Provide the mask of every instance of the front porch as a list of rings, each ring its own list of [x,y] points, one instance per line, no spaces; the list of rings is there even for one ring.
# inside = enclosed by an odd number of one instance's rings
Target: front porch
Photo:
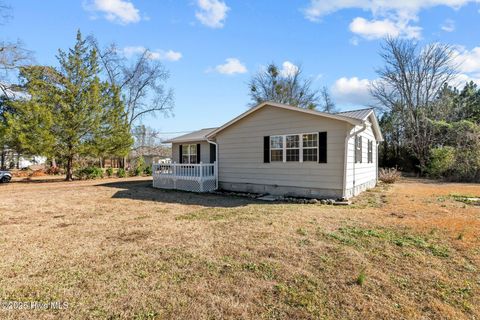
[[[153,164],[152,168],[153,184],[153,188],[170,189],[174,189],[195,192],[207,192],[215,190],[217,187],[217,169],[216,162],[212,163],[188,164],[169,163],[163,164]]]

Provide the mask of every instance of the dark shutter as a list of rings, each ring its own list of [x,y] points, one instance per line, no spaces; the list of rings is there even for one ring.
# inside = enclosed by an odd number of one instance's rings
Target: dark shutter
[[[183,163],[183,155],[182,150],[182,146],[180,143],[179,148],[179,163]]]
[[[270,163],[270,137],[268,136],[264,136],[264,163]]]
[[[216,160],[216,145],[212,144],[210,144],[210,163],[214,163]]]
[[[318,163],[327,163],[327,132],[319,132],[318,135]]]
[[[200,144],[197,144],[197,148],[196,153],[197,151],[196,158],[196,163],[200,163],[201,161],[201,155]]]

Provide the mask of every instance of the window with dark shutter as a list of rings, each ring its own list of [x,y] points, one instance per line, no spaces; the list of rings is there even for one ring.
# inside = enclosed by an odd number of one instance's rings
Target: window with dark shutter
[[[318,137],[318,163],[327,163],[327,132],[319,132]]]
[[[183,163],[183,159],[182,158],[183,156],[182,145],[179,145],[179,163]]]
[[[264,163],[270,163],[270,136],[264,136]]]
[[[197,143],[197,148],[196,153],[197,151],[196,158],[196,163],[200,163],[201,161],[201,157],[200,146],[202,145],[198,144]]]

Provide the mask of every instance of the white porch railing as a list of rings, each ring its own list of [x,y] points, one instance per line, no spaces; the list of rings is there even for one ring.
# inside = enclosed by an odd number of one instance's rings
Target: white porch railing
[[[153,164],[152,169],[153,183],[153,187],[167,189],[176,189],[197,192],[206,192],[214,190],[217,188],[217,168],[216,163],[210,164],[178,164],[174,163],[158,164]]]

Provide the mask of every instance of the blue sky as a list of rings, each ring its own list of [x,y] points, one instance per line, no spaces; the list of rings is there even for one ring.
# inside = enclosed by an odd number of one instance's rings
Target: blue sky
[[[80,29],[85,35],[94,34],[103,45],[114,42],[128,54],[142,48],[152,50],[152,59],[160,59],[172,75],[167,85],[175,90],[175,108],[173,117],[145,119],[144,123],[163,132],[187,131],[220,125],[246,110],[249,100],[247,82],[258,69],[272,61],[285,67],[285,72],[301,63],[305,76],[312,78],[314,87],[328,86],[341,110],[362,107],[371,102],[368,92],[368,83],[376,78],[374,69],[382,64],[378,54],[382,37],[388,35],[419,40],[420,44],[437,41],[454,44],[462,65],[459,80],[480,79],[480,1],[458,0],[341,0],[337,1],[319,0],[265,1],[251,0],[164,0],[160,1],[134,0],[3,0],[13,8],[13,19],[1,27],[2,38],[10,40],[21,39],[34,54],[37,63],[55,65],[58,48],[65,49],[73,45],[76,30]]]

